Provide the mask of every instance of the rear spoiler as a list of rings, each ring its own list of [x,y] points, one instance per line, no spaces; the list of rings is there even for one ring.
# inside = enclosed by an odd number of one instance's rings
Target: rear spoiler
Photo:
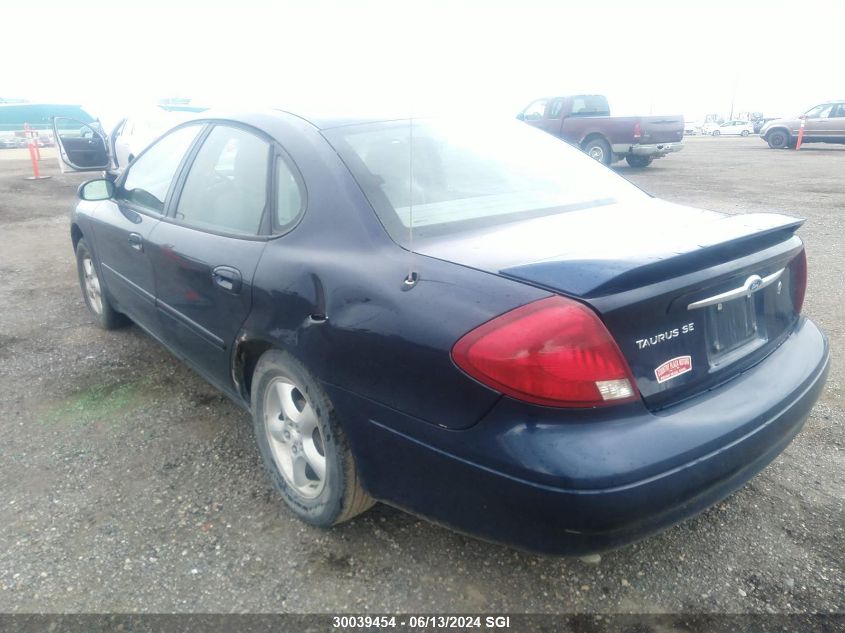
[[[499,272],[504,276],[585,298],[598,297],[639,287],[725,263],[789,240],[805,220],[779,214],[754,213],[737,215],[726,215],[704,234],[694,236],[683,244],[667,245],[663,252],[639,259],[549,260],[504,269]]]

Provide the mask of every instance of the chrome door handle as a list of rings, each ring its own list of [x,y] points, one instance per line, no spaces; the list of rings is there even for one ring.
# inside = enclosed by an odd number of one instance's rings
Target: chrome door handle
[[[130,233],[128,237],[128,242],[131,247],[132,248],[138,251],[143,251],[143,239],[140,234],[134,233]]]
[[[212,279],[215,284],[222,289],[230,293],[235,294],[240,293],[242,286],[242,274],[236,269],[229,266],[217,266],[212,271]]]

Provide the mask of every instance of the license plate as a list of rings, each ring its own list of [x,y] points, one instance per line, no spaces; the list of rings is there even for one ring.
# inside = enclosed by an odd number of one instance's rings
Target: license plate
[[[758,320],[757,297],[752,295],[707,307],[707,321],[709,356],[712,365],[722,364],[750,352],[766,342],[766,336],[762,321]]]

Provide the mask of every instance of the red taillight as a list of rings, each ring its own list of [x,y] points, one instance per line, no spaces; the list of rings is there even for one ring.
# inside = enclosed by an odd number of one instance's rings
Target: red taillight
[[[469,375],[486,385],[514,398],[542,405],[561,407],[591,407],[633,400],[638,396],[629,368],[615,342],[599,318],[586,306],[570,299],[556,296],[534,302],[508,312],[482,325],[463,336],[453,347],[452,356],[456,364]]]
[[[640,139],[641,137],[641,124],[638,120],[638,122],[636,122],[634,126],[633,135],[634,139]]]
[[[796,313],[801,312],[805,297],[807,284],[807,268],[806,253],[803,248],[790,265],[791,275],[791,284],[793,305]]]

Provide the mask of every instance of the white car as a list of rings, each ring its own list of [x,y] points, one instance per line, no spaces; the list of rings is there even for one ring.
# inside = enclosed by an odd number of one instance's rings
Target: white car
[[[189,111],[179,110],[175,111],[164,106],[157,106],[137,112],[120,121],[109,135],[113,150],[114,167],[118,170],[122,170],[143,150],[166,131],[175,126],[195,116],[203,108],[196,108]]]
[[[730,120],[716,127],[711,132],[713,136],[730,135],[737,135],[745,137],[754,134],[753,123],[745,120]]]

